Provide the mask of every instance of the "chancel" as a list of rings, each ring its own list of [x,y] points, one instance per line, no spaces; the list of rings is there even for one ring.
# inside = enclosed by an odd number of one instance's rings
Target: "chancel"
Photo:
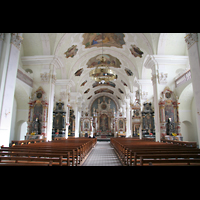
[[[46,156],[46,160],[41,161],[48,165],[66,165],[71,166],[92,163],[83,159],[90,159],[90,153],[95,147],[99,150],[107,148],[106,144],[113,145],[111,154],[118,155],[122,165],[136,165],[139,158],[141,166],[146,163],[149,155],[143,154],[133,147],[152,149],[152,159],[159,153],[153,151],[154,147],[161,151],[168,151],[167,143],[173,146],[171,150],[175,151],[176,146],[180,147],[177,152],[184,154],[185,148],[195,148],[194,152],[198,151],[200,143],[200,74],[199,33],[0,33],[0,147],[0,157],[4,156],[3,147],[9,157],[13,157],[13,149],[22,146],[24,150],[17,149],[23,156],[21,160],[27,158],[23,153],[25,148],[46,149],[52,153],[52,158]],[[53,154],[58,152],[62,146],[64,155],[60,154],[54,161]],[[198,164],[198,155],[194,154],[192,158]],[[14,163],[22,162],[16,157]],[[42,152],[44,159],[47,152]],[[152,161],[153,165],[158,161]]]

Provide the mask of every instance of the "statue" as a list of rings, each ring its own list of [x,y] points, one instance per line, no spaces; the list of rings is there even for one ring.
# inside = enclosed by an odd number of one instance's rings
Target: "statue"
[[[37,134],[41,134],[40,122],[38,118],[37,117],[35,122],[33,122],[33,125],[32,132],[35,132]]]

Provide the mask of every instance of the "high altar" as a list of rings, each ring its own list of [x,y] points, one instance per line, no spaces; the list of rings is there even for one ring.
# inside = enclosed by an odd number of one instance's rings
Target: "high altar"
[[[113,136],[114,134],[114,120],[115,116],[116,106],[113,100],[107,97],[103,96],[95,100],[91,108],[91,113],[93,120],[93,126],[92,126],[94,135],[98,136],[107,135]],[[87,122],[87,119],[85,119],[85,122]],[[92,120],[91,118],[90,121]],[[92,121],[91,124],[92,125]]]
[[[46,100],[46,95],[42,87],[39,87],[36,92],[33,93],[31,99],[30,97],[29,106],[29,114],[27,124],[28,124],[27,131],[26,139],[44,139],[42,138],[46,137],[47,131],[47,122],[48,108],[48,104]]]

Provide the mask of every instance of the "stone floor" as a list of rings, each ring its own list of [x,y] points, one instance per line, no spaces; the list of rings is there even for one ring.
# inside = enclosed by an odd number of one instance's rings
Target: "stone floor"
[[[109,141],[97,141],[97,143],[86,159],[82,165],[83,166],[122,166],[122,165],[116,154],[114,150],[114,148],[112,148]]]

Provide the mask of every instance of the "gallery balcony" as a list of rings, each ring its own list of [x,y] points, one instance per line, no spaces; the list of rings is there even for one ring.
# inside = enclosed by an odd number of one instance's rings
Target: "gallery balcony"
[[[191,70],[190,69],[175,79],[175,86],[176,88],[185,83],[189,81],[190,79],[191,81]]]

